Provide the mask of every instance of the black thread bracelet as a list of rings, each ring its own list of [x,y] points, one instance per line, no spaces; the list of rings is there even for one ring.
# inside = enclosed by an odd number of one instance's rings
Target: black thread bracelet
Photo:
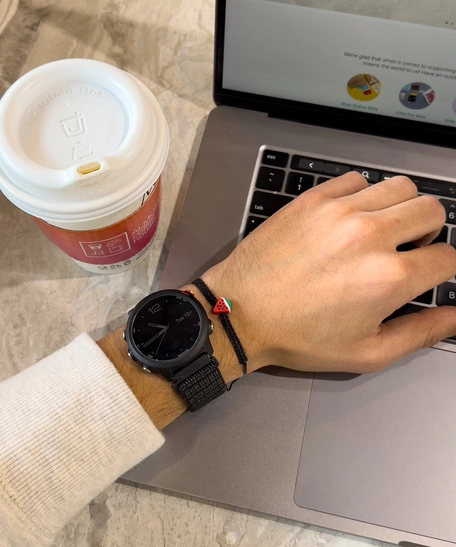
[[[228,313],[220,313],[219,316],[223,327],[233,347],[239,362],[241,364],[244,375],[247,371],[247,361],[248,361],[241,343],[232,326]],[[191,282],[201,293],[213,308],[218,300],[201,278],[199,278]]]

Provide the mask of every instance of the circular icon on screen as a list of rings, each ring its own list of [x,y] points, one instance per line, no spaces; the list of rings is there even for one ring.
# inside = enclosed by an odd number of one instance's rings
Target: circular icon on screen
[[[368,74],[358,74],[350,79],[347,84],[347,92],[355,101],[370,101],[376,98],[380,94],[381,88],[381,82],[375,77]]]
[[[455,112],[456,114],[456,98],[455,98],[452,104],[452,108],[453,112]]]
[[[432,104],[435,98],[435,92],[429,85],[418,82],[415,82],[408,84],[402,88],[399,94],[399,101],[406,108],[414,110],[418,110],[426,108]]]

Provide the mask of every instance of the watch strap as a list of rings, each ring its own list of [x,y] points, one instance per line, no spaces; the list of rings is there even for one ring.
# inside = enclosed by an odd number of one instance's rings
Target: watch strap
[[[180,382],[177,376],[173,383],[174,386],[186,403],[189,411],[193,412],[201,408],[228,390],[219,369],[217,359],[206,354],[202,354],[193,364],[198,364],[200,360],[202,366],[195,372]],[[203,365],[204,361],[208,363]]]

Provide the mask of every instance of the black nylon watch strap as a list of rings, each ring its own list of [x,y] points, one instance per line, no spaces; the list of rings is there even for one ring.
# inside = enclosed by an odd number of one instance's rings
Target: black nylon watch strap
[[[193,412],[201,408],[225,392],[227,388],[219,370],[217,360],[213,357],[203,356],[208,359],[208,363],[183,381],[173,383],[175,387],[186,403],[189,411]]]

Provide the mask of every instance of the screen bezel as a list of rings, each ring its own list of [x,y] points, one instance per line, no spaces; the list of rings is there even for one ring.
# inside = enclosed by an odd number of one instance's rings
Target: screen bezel
[[[334,107],[322,106],[285,99],[281,99],[255,94],[227,89],[223,87],[223,72],[225,37],[226,11],[227,0],[216,0],[214,55],[213,98],[216,105],[230,106],[264,112],[272,117],[291,120],[297,122],[337,129],[440,146],[448,148],[456,148],[456,142],[451,142],[456,134],[456,128],[423,122],[419,122],[375,114],[368,114],[350,111]]]

